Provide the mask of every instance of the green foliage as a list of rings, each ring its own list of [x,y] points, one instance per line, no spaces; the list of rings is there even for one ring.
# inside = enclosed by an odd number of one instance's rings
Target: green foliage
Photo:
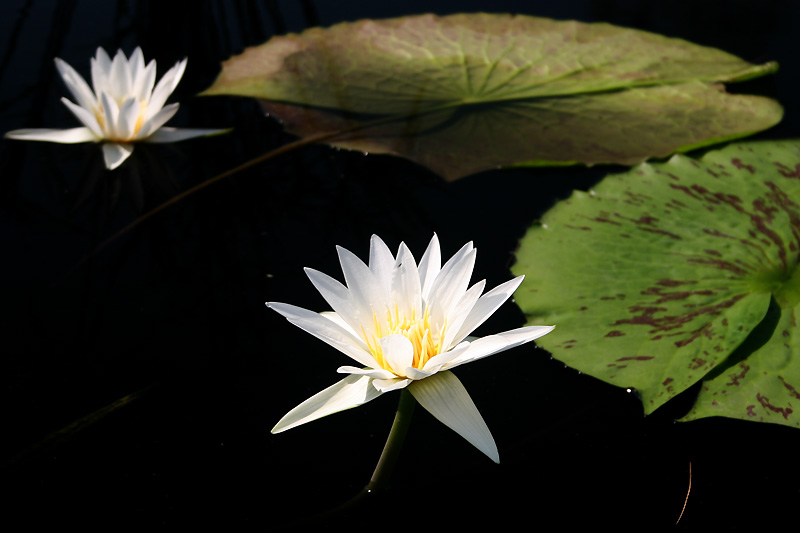
[[[345,23],[275,38],[225,62],[219,78],[204,94],[240,95],[264,99],[267,111],[283,121],[288,130],[302,137],[344,131],[330,144],[359,151],[395,154],[415,161],[452,180],[485,169],[514,164],[616,163],[628,164],[750,134],[778,123],[783,113],[777,102],[764,97],[726,94],[722,84],[773,73],[777,64],[753,65],[722,51],[642,31],[607,25],[498,14],[460,14],[443,17],[427,15]]]
[[[638,389],[647,414],[699,381],[703,381],[699,397],[685,420],[717,415],[800,427],[800,338],[797,327],[800,300],[800,141],[765,141],[730,145],[696,160],[678,154],[665,163],[641,165],[624,174],[607,177],[590,193],[577,192],[548,212],[524,237],[513,270],[527,277],[514,296],[531,323],[556,324],[556,329],[538,342],[561,362],[614,385]]]

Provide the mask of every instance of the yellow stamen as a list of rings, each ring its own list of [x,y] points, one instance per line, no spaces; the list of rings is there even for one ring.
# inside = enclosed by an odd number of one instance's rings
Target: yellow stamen
[[[444,324],[437,328],[432,327],[430,316],[430,310],[426,308],[421,318],[417,318],[413,310],[409,318],[401,313],[396,301],[393,308],[387,308],[385,322],[379,319],[377,313],[373,311],[373,331],[370,335],[362,325],[361,331],[369,349],[381,367],[396,374],[404,369],[394,369],[387,363],[380,343],[380,339],[389,335],[403,335],[411,342],[413,349],[412,367],[422,369],[431,358],[442,351],[446,328]]]
[[[144,123],[144,120],[146,105],[140,101],[140,110],[138,114],[136,124],[135,124],[133,136],[137,135]]]
[[[97,108],[95,108],[94,111],[95,117],[102,131],[104,132],[106,131],[105,118],[104,113],[101,107]]]

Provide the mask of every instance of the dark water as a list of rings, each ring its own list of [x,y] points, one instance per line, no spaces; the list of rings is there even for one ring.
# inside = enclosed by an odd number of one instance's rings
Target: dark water
[[[798,137],[797,3],[786,1],[532,1],[462,2],[204,1],[6,0],[0,8],[0,130],[78,125],[58,99],[66,93],[51,59],[60,56],[84,75],[97,46],[129,53],[138,45],[159,64],[159,74],[186,56],[189,68],[171,100],[182,104],[171,126],[236,127],[229,136],[136,148],[132,159],[114,173],[105,172],[97,146],[0,141],[0,236],[2,240],[1,481],[9,496],[0,499],[0,525],[100,528],[214,525],[221,530],[254,530],[312,521],[356,494],[367,483],[391,425],[397,394],[275,436],[268,431],[294,405],[338,380],[343,357],[263,306],[270,299],[323,311],[324,303],[301,271],[307,265],[338,277],[337,243],[366,258],[370,234],[379,234],[393,249],[403,240],[419,256],[435,230],[447,257],[471,239],[479,250],[474,280],[485,278],[489,287],[508,279],[512,252],[527,227],[558,199],[598,181],[609,169],[571,169],[485,172],[450,184],[408,161],[310,146],[238,174],[176,204],[84,261],[89,252],[139,215],[181,191],[293,139],[249,99],[192,97],[212,83],[224,59],[273,35],[341,21],[432,12],[506,11],[632,26],[722,48],[754,62],[780,61],[779,74],[730,88],[779,98],[787,118],[760,138]],[[693,390],[645,419],[636,396],[565,368],[542,350],[526,345],[456,371],[485,417],[501,452],[498,467],[419,408],[389,491],[315,523],[392,530],[492,522],[502,529],[521,520],[526,529],[550,530],[571,525],[646,531],[673,526],[683,506],[692,463],[692,491],[679,529],[765,527],[795,519],[799,500],[798,430],[722,419],[674,424],[692,402]],[[519,327],[524,318],[508,304],[480,329],[483,334]],[[89,416],[125,397],[125,405]]]

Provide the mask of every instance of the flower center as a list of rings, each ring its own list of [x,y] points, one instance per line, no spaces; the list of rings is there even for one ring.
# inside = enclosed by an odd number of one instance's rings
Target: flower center
[[[94,109],[94,114],[97,121],[106,138],[111,141],[124,142],[129,140],[136,136],[144,123],[145,111],[147,106],[146,102],[138,101],[139,105],[139,109],[133,131],[127,138],[117,138],[117,131],[112,131],[116,125],[108,123],[103,106],[98,104]],[[117,105],[121,108],[125,100],[121,102],[117,99]]]
[[[380,340],[384,337],[391,335],[401,335],[408,339],[413,347],[413,359],[411,367],[422,369],[428,360],[442,351],[445,329],[444,325],[438,328],[432,327],[429,309],[427,307],[422,316],[418,318],[413,311],[411,316],[406,316],[395,306],[395,310],[387,309],[385,320],[380,320],[377,313],[373,312],[373,317],[375,336],[369,335],[364,332],[364,337],[371,352],[381,367],[394,373],[402,372],[403,369],[396,369],[391,367],[384,356]]]

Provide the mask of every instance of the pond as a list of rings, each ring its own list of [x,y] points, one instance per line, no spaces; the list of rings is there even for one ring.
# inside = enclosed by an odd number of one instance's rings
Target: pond
[[[226,59],[277,35],[359,19],[476,12],[515,13],[627,26],[719,48],[754,63],[779,62],[779,73],[728,87],[729,92],[772,97],[784,106],[784,120],[754,138],[788,139],[800,136],[796,31],[800,10],[794,2],[568,0],[564,1],[363,2],[220,0],[185,1],[10,0],[0,8],[0,130],[77,127],[76,119],[59,100],[68,94],[52,60],[60,57],[86,78],[97,47],[129,54],[138,46],[157,63],[159,79],[174,64],[188,57],[186,72],[169,100],[181,104],[169,127],[233,128],[226,134],[169,144],[141,144],[121,167],[108,171],[98,145],[0,141],[3,323],[0,477],[8,495],[0,505],[3,525],[98,528],[211,526],[230,530],[315,527],[338,523],[395,530],[435,525],[520,524],[533,528],[609,526],[645,530],[674,526],[683,530],[769,528],[796,518],[799,432],[796,428],[721,418],[676,423],[690,408],[699,390],[694,386],[646,417],[637,394],[571,369],[531,343],[459,368],[456,372],[492,431],[501,458],[498,465],[418,406],[389,486],[341,509],[368,484],[390,430],[400,394],[387,394],[364,405],[276,435],[269,431],[291,408],[342,378],[335,371],[349,360],[265,306],[265,302],[284,302],[317,311],[330,309],[302,270],[307,266],[341,279],[337,245],[366,260],[372,234],[379,235],[393,251],[404,241],[418,260],[435,232],[446,260],[471,240],[478,252],[472,279],[492,288],[512,278],[513,256],[525,231],[556,203],[628,167],[613,165],[493,169],[450,181],[409,159],[313,144],[290,151],[201,188],[129,229],[129,225],[172,197],[296,139],[254,99],[234,96],[195,96],[212,85]],[[475,331],[478,337],[525,326],[524,314],[509,300]]]

